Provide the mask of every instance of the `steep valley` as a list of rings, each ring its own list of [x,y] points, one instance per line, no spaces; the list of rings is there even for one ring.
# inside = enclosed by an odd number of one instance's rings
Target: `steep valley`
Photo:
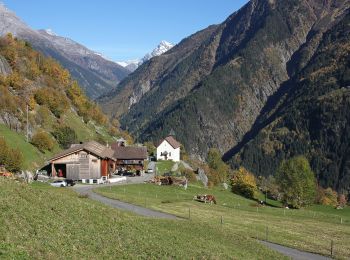
[[[335,35],[339,24],[346,24],[346,15],[349,11],[350,2],[333,0],[322,1],[310,0],[305,1],[297,0],[280,1],[252,0],[221,24],[211,26],[186,38],[168,52],[145,63],[120,83],[116,89],[99,99],[105,111],[115,118],[119,119],[123,128],[131,132],[138,139],[156,141],[166,135],[173,129],[178,140],[182,142],[190,155],[204,160],[210,147],[218,148],[225,155],[224,159],[231,162],[233,166],[243,163],[256,174],[269,175],[276,167],[264,167],[259,164],[272,165],[263,155],[256,159],[253,152],[245,157],[236,155],[248,152],[245,145],[270,123],[275,124],[281,120],[276,115],[277,111],[287,111],[291,106],[285,105],[295,102],[296,98],[290,95],[302,95],[305,100],[312,99],[315,91],[298,92],[300,79],[306,76],[307,68],[316,66],[334,69],[334,60],[323,58],[320,62],[316,58],[327,35]],[[340,175],[350,175],[333,167],[323,169],[324,164],[311,163],[326,184],[339,189]],[[315,158],[310,155],[313,146],[307,146],[290,154],[283,142],[281,150],[272,146],[269,150],[286,152],[285,156],[273,156],[275,166],[284,158],[294,154],[306,154],[311,161]],[[332,145],[320,137],[321,133],[312,132],[311,137],[320,143],[318,154],[324,162],[328,160],[325,155]],[[330,75],[334,82],[342,81],[340,74],[327,74],[329,70],[320,70],[319,75],[323,75],[329,82]],[[346,114],[348,104],[346,97],[338,109],[328,113],[334,117],[339,110]],[[319,108],[325,109],[327,104],[332,104],[326,92],[322,92],[326,101]],[[331,37],[327,45],[331,48],[338,38]],[[337,84],[331,91],[346,87],[346,83]],[[326,181],[325,172],[333,177],[333,181]],[[303,114],[298,119],[301,123],[309,115]],[[348,52],[347,46],[342,46],[346,59]],[[306,128],[296,135],[308,135]],[[347,118],[343,118],[343,125],[348,126],[349,122]],[[314,103],[305,109],[316,108],[318,104]],[[339,135],[343,128],[332,129]],[[337,153],[334,163],[343,156]],[[342,164],[346,165],[350,161],[344,158]],[[294,137],[289,140],[292,144],[298,138]]]

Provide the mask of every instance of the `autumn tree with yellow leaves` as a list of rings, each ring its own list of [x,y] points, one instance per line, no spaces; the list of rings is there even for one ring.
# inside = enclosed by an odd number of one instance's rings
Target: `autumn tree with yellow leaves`
[[[240,169],[234,171],[232,180],[231,181],[232,187],[232,191],[237,194],[244,196],[244,197],[253,199],[256,198],[258,190],[257,187],[256,181],[254,175],[247,170],[243,167],[238,168]]]

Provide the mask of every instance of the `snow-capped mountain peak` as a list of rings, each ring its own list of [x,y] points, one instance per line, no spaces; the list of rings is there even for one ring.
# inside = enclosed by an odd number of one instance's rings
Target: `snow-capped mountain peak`
[[[126,68],[130,71],[132,72],[138,68],[141,64],[149,60],[154,57],[159,56],[171,49],[174,45],[164,40],[162,40],[152,52],[148,53],[141,59],[137,59],[125,61],[122,61],[116,62],[120,65]]]
[[[54,32],[52,29],[48,28],[49,29],[44,29],[43,31],[52,36],[59,36],[55,33]]]
[[[174,45],[173,44],[168,42],[164,40],[162,40],[158,45],[152,52],[152,54],[151,52],[152,57],[161,55],[162,54],[166,52],[171,49]]]

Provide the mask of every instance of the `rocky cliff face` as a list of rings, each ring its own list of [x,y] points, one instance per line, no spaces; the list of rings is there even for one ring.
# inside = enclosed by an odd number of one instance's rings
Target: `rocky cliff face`
[[[12,72],[12,70],[6,59],[2,56],[0,56],[0,75],[6,76]]]
[[[49,31],[43,30],[35,31],[29,27],[17,17],[14,13],[7,9],[4,5],[0,5],[0,35],[11,33],[18,37],[31,43],[33,47],[45,54],[57,60],[70,71],[72,75],[80,84],[88,96],[92,98],[96,98],[102,94],[112,89],[123,79],[129,74],[128,70],[113,62],[105,59],[95,52],[90,50],[78,43],[67,38],[58,36]]]
[[[171,129],[175,130],[177,137],[191,154],[204,158],[209,147],[216,147],[225,152],[238,144],[253,126],[269,98],[273,95],[294,75],[303,69],[315,52],[324,32],[341,18],[349,6],[349,1],[290,0],[286,1],[252,0],[240,10],[232,15],[222,24],[210,27],[185,39],[164,55],[152,59],[144,64],[134,73],[130,75],[113,91],[99,100],[107,112],[120,119],[123,127],[142,139],[157,139],[167,134]]]

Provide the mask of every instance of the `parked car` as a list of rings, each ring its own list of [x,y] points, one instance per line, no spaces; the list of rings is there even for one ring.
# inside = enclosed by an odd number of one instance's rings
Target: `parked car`
[[[71,179],[67,179],[65,180],[67,184],[67,186],[73,186],[77,183],[73,180]]]
[[[152,168],[148,168],[150,169],[147,169],[147,173],[153,173],[153,169]]]
[[[34,180],[37,181],[46,182],[52,178],[48,175],[47,171],[43,170],[41,171],[37,171],[35,175],[34,176]]]
[[[135,172],[127,171],[123,171],[121,174],[121,176],[128,176],[132,177],[136,176],[136,173]]]
[[[49,184],[52,186],[57,187],[67,187],[67,182],[64,180],[57,180]]]

